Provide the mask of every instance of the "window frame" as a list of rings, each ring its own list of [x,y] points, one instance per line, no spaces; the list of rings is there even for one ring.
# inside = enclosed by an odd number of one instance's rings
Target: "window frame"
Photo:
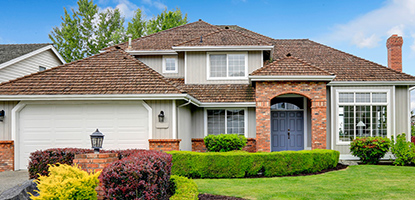
[[[227,111],[230,110],[244,110],[244,135],[247,139],[248,137],[248,109],[243,107],[225,107],[227,108],[219,107],[211,107],[209,108],[205,108],[204,111],[204,137],[208,136],[208,110],[225,110],[225,134],[229,134],[227,132]]]
[[[386,124],[387,126],[387,138],[391,139],[392,132],[392,128],[391,126],[393,114],[391,108],[391,95],[390,89],[337,89],[335,95],[336,93],[336,98],[335,102],[336,104],[335,111],[334,116],[335,114],[335,122],[333,131],[335,132],[336,141],[336,145],[350,145],[351,141],[341,141],[339,133],[340,125],[339,126],[340,119],[339,115],[340,111],[340,106],[370,106],[370,120],[372,120],[372,116],[373,112],[372,110],[373,106],[386,106],[387,120]],[[370,102],[362,103],[363,102],[356,103],[356,93],[370,93]],[[372,102],[372,93],[386,93],[386,102]],[[353,103],[351,102],[340,103],[340,93],[353,93]],[[356,119],[356,112],[355,114],[354,119]],[[354,113],[356,110],[354,108]],[[356,126],[355,129],[356,131]],[[372,134],[372,129],[371,132]]]
[[[175,55],[171,56],[170,55],[168,56],[164,55],[162,58],[162,73],[178,73],[178,56],[173,56]],[[175,59],[175,70],[167,70],[166,67],[166,59],[170,59],[171,58]]]
[[[248,79],[248,52],[244,51],[245,52],[207,52],[207,56],[206,60],[207,60],[206,64],[207,68],[207,80],[243,80]],[[244,67],[245,72],[244,76],[234,77],[230,77],[228,73],[229,68],[228,55],[231,55],[229,54],[240,55],[244,55],[245,57],[245,69]],[[226,77],[211,77],[210,71],[211,73],[210,59],[210,55],[226,55]]]

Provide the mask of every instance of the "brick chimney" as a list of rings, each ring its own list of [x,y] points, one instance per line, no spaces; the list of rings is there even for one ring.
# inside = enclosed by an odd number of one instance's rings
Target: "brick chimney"
[[[389,37],[386,43],[387,48],[388,52],[388,67],[397,71],[403,72],[402,71],[402,49],[403,41],[402,37],[397,35],[398,34],[394,34],[390,37]]]

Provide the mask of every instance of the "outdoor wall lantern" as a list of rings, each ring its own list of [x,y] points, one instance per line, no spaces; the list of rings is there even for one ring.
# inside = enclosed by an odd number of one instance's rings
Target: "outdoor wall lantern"
[[[164,111],[160,111],[160,114],[158,116],[159,122],[162,122],[160,123],[164,122],[165,114],[164,116]]]
[[[5,112],[6,111],[2,110],[0,112],[0,122],[3,122],[5,116]]]
[[[99,149],[102,148],[104,136],[97,128],[96,131],[90,135],[92,148],[94,149],[94,153],[98,154],[99,153]]]

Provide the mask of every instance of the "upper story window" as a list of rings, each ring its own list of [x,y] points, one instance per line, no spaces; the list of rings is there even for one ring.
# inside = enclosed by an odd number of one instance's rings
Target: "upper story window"
[[[208,78],[213,79],[238,79],[247,77],[247,57],[248,57],[246,52],[224,53],[208,53]]]
[[[163,73],[178,73],[178,61],[177,56],[163,56]]]
[[[40,66],[39,67],[39,72],[47,70],[46,69],[46,67]]]
[[[339,142],[350,142],[357,137],[373,137],[377,136],[384,137],[388,137],[388,92],[371,92],[338,92],[338,114],[337,119],[338,123],[337,132]]]

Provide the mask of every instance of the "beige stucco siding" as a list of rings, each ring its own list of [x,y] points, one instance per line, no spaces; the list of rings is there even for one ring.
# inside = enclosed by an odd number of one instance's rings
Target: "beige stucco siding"
[[[184,54],[183,52],[179,52],[177,56],[178,58],[178,73],[163,73],[162,66],[163,68],[163,60],[162,62],[163,56],[161,55],[152,55],[140,56],[136,56],[136,58],[145,64],[158,72],[164,76],[170,78],[184,78]]]
[[[207,59],[208,52],[187,52],[186,55],[187,64],[186,69],[187,70],[186,75],[186,80],[185,80],[187,84],[249,84],[248,78],[240,80],[208,80],[207,73],[208,69]],[[262,51],[247,51],[248,57],[248,71],[247,75],[259,68],[262,67],[263,62],[262,59]]]
[[[4,68],[0,69],[0,82],[3,82],[25,76],[39,71],[39,66],[41,66],[47,68],[47,69],[61,65],[62,63],[56,56],[53,52],[52,50],[47,50],[23,60],[13,64]]]
[[[19,103],[16,101],[3,101],[5,102],[0,102],[0,110],[4,110],[5,112],[4,122],[0,122],[0,140],[11,140],[11,124],[12,126],[11,117],[11,113],[12,109]]]

